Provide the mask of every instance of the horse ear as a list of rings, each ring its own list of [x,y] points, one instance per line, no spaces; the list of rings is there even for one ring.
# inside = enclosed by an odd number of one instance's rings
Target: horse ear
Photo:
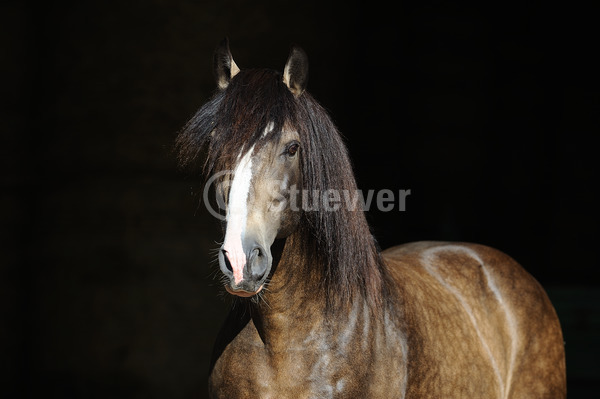
[[[219,89],[225,89],[228,85],[230,81],[240,70],[234,61],[230,51],[228,38],[225,38],[220,44],[215,52],[213,60],[213,67],[216,80]]]
[[[293,47],[291,51],[285,66],[283,76],[283,81],[288,87],[293,94],[297,97],[303,93],[306,87],[308,79],[308,58],[305,52],[300,47]]]

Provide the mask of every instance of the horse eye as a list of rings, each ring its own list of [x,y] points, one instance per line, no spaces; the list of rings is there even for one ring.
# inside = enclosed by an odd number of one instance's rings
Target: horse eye
[[[287,150],[287,155],[291,157],[295,156],[299,148],[299,145],[297,144],[293,144],[289,146]]]

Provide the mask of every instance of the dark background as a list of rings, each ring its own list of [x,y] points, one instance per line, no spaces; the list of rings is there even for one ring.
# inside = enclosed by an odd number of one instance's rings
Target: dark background
[[[411,5],[369,2],[365,5],[308,1],[294,3],[238,1],[214,2],[156,0],[125,2],[96,1],[49,4],[5,1],[0,11],[2,30],[2,105],[0,157],[1,255],[0,284],[2,397],[119,398],[204,398],[210,348],[228,305],[214,279],[213,250],[220,239],[218,225],[199,204],[200,178],[179,172],[171,151],[176,132],[215,89],[210,61],[216,44],[227,35],[238,66],[283,68],[291,43],[302,45],[311,61],[309,91],[326,107],[345,136],[361,189],[411,189],[404,212],[371,212],[367,215],[382,247],[422,239],[473,241],[494,246],[513,256],[545,286],[560,315],[565,335],[570,398],[587,398],[597,391],[600,326],[598,268],[596,139],[600,130],[600,113],[597,10],[564,3],[560,6],[546,2],[492,3],[476,8],[426,1]]]

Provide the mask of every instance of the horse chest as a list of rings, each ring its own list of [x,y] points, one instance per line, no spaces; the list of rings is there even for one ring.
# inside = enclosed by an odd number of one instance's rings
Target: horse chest
[[[380,392],[399,392],[403,390],[402,384],[401,355],[394,350],[385,350],[376,346],[378,339],[364,341],[362,337],[346,337],[345,343],[335,339],[307,339],[304,345],[290,345],[285,350],[275,351],[263,343],[253,327],[244,329],[226,348],[216,363],[210,377],[209,385],[212,398],[295,398],[348,398],[387,397]]]

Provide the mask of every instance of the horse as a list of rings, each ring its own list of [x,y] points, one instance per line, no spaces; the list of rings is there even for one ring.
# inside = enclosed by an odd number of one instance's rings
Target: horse
[[[190,166],[202,159],[205,176],[221,176],[213,194],[224,202],[224,240],[217,253],[223,287],[235,300],[217,338],[209,372],[209,396],[217,398],[566,398],[564,343],[557,314],[540,284],[512,258],[496,249],[472,243],[426,241],[404,244],[380,251],[361,208],[334,201],[336,192],[354,193],[357,188],[350,159],[340,133],[322,106],[307,92],[308,60],[305,51],[293,46],[282,72],[269,69],[239,69],[232,56],[227,39],[214,52],[215,92],[178,133],[176,147],[180,165]],[[306,192],[327,194],[302,196]]]

